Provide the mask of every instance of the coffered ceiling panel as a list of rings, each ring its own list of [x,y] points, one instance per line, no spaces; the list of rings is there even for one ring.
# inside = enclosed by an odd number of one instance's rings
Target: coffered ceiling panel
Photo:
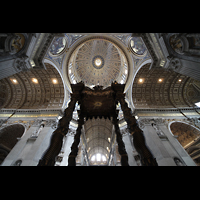
[[[45,64],[47,69],[37,69],[19,73],[11,76],[7,78],[0,80],[0,83],[2,88],[0,96],[2,96],[0,100],[2,105],[1,104],[1,108],[24,109],[36,109],[57,108],[61,108],[63,104],[64,96],[64,89],[62,80],[59,74],[55,68],[49,64]]]
[[[136,108],[164,108],[185,107],[189,107],[194,106],[194,103],[200,100],[200,89],[199,85],[200,85],[199,81],[192,79],[188,77],[172,71],[168,71],[162,68],[155,68],[149,69],[150,64],[147,64],[141,68],[135,77],[132,89],[132,97],[133,103]]]
[[[94,155],[97,153],[102,153],[100,154],[104,155],[107,159],[110,151],[110,143],[112,135],[112,130],[113,126],[111,121],[108,119],[102,119],[98,118],[96,119],[92,118],[94,119],[89,119],[85,122],[84,127],[85,131],[85,135],[88,149],[87,148],[89,159]]]

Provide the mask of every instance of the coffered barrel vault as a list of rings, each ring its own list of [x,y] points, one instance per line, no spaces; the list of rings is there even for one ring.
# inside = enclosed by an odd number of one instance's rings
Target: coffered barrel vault
[[[136,108],[170,108],[193,107],[195,102],[196,102],[200,99],[199,86],[200,82],[188,77],[172,71],[167,71],[162,68],[155,68],[149,69],[149,64],[144,65],[138,72],[134,80],[132,88],[132,93],[133,103]]]
[[[46,69],[31,70],[26,72],[21,72],[4,79],[0,80],[1,83],[5,89],[1,91],[3,95],[5,92],[5,98],[3,103],[2,108],[21,109],[40,109],[53,108],[57,109],[62,107],[64,98],[64,89],[62,80],[59,74],[55,68],[48,64],[44,64],[46,65]]]
[[[84,126],[85,134],[87,145],[87,150],[89,158],[90,159],[91,159],[93,155],[98,154],[98,153],[105,156],[106,160],[105,159],[105,163],[107,163],[109,157],[110,151],[110,144],[112,136],[112,130],[113,126],[110,120],[108,119],[104,119],[96,118],[98,119],[92,118],[94,119],[89,119],[85,122]],[[91,161],[92,163],[90,164],[94,164],[96,163]]]

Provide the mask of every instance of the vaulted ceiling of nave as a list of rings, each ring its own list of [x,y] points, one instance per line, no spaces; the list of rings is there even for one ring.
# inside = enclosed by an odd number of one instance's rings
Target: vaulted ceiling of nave
[[[162,68],[155,68],[149,69],[150,64],[146,64],[139,70],[134,80],[132,88],[132,97],[135,108],[164,108],[187,107],[193,107],[196,102],[200,101],[200,82],[186,76],[180,74],[173,71],[168,71]]]
[[[87,150],[89,158],[90,159],[92,155],[99,153],[103,155],[108,159],[108,157],[110,150],[110,143],[112,136],[112,126],[113,128],[112,122],[108,119],[103,119],[105,118],[100,119],[100,118],[95,119],[93,118],[94,119],[89,119],[85,122],[84,127],[86,140],[88,149]]]
[[[0,96],[0,108],[25,109],[41,109],[52,108],[56,109],[62,107],[64,99],[64,89],[62,80],[58,72],[54,67],[49,64],[45,64],[47,70],[41,69],[35,70],[33,69],[25,72],[21,72],[0,80],[1,87]]]

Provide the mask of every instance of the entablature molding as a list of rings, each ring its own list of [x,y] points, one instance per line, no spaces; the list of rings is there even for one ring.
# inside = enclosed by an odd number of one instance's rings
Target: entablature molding
[[[64,36],[64,33],[40,33],[38,36],[38,38],[32,50],[32,52],[30,56],[30,60],[29,61],[32,67],[35,68],[44,68],[46,69],[44,62],[44,58],[54,38],[54,37],[59,36]]]

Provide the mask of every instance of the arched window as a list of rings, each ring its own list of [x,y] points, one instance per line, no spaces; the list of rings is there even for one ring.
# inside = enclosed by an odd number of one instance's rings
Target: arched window
[[[93,157],[92,155],[90,160],[92,165],[102,165],[107,163],[107,160],[105,155],[98,153],[96,154],[94,154]]]

